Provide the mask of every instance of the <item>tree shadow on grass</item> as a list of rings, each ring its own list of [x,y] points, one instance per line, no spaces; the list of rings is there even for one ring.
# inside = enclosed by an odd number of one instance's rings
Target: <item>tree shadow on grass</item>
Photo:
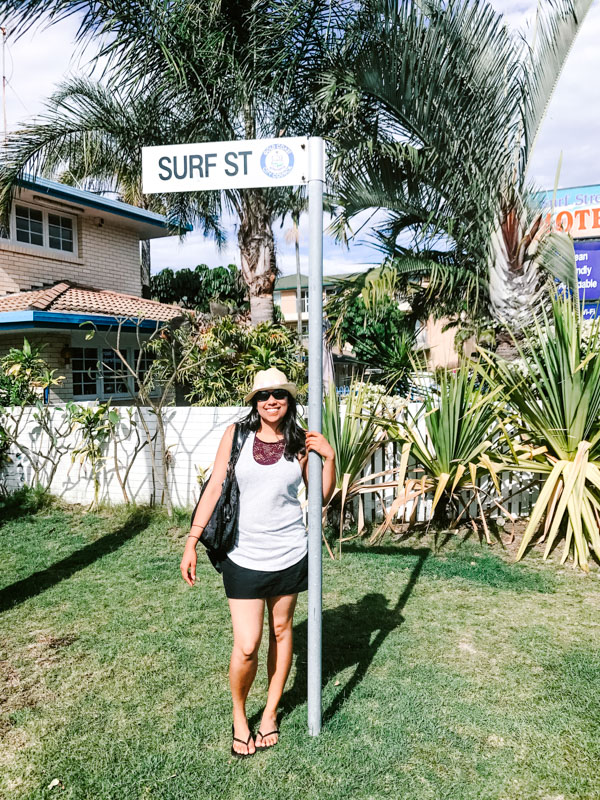
[[[412,556],[417,559],[406,584],[393,608],[388,608],[388,599],[381,593],[369,593],[353,604],[345,604],[323,611],[323,636],[322,681],[323,685],[348,667],[355,666],[352,676],[340,689],[323,713],[323,721],[327,722],[337,713],[365,676],[378,650],[390,633],[400,626],[404,620],[402,612],[418,579],[426,559],[431,553],[430,548],[394,548],[394,554],[400,556]],[[284,695],[280,707],[282,714],[289,714],[295,707],[304,703],[307,696],[307,620],[294,627],[295,649],[297,653],[297,667],[294,683]]]
[[[146,528],[151,520],[151,511],[146,508],[137,508],[132,510],[126,521],[115,531],[78,550],[43,570],[37,572],[0,590],[0,613],[9,609],[43,592],[108,554],[115,551]]]

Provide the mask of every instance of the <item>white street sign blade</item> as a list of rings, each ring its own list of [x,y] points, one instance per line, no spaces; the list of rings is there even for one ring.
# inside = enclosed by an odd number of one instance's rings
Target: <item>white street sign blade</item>
[[[323,176],[309,176],[308,171],[308,137],[288,137],[284,138],[166,145],[142,148],[142,176],[144,193],[161,193],[288,186],[305,184],[312,177],[323,180]]]

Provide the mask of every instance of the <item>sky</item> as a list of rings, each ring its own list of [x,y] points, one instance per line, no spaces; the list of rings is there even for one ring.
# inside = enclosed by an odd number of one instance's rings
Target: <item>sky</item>
[[[596,155],[600,116],[600,45],[600,0],[594,0],[560,78],[534,150],[529,176],[541,189],[553,187],[561,150],[563,155],[560,187],[600,184],[600,158]],[[6,53],[6,72],[7,82],[6,109],[8,130],[14,130],[23,121],[41,112],[45,100],[63,78],[81,72],[81,59],[76,58],[74,40],[77,25],[74,20],[66,20],[50,28],[33,30],[14,42],[8,34]],[[168,266],[177,269],[203,263],[213,266],[228,263],[239,264],[239,252],[236,245],[236,234],[232,219],[227,243],[221,251],[199,231],[192,231],[181,244],[175,237],[152,240],[152,273]],[[326,235],[324,243],[324,274],[337,274],[359,270],[379,263],[379,253],[363,239],[345,249]],[[536,5],[535,0],[492,0],[492,5],[504,15],[508,25],[522,30],[533,21]],[[285,232],[290,226],[289,220],[282,228],[276,223],[277,261],[283,275],[296,271],[294,245],[285,241]],[[305,214],[300,225],[301,269],[307,273],[308,241],[308,221]]]

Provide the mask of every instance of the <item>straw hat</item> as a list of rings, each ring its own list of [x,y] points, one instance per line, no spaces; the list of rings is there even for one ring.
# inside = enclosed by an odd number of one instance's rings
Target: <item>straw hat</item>
[[[270,369],[258,371],[255,376],[252,390],[244,398],[245,403],[249,403],[256,393],[263,390],[286,389],[294,399],[297,394],[297,385],[288,381],[286,375],[281,371],[276,368],[268,368]]]

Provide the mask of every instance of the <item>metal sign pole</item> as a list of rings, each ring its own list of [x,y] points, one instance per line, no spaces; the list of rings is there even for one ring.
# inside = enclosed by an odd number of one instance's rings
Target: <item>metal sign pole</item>
[[[322,432],[322,355],[323,281],[323,203],[324,141],[317,136],[308,139],[309,162],[308,185],[309,207],[309,274],[308,293],[309,317],[309,342],[308,383],[309,387],[308,418],[309,430]],[[319,454],[311,452],[309,457],[308,519],[309,578],[308,593],[308,673],[307,677],[308,725],[310,736],[317,736],[321,731],[322,637],[322,464]]]

